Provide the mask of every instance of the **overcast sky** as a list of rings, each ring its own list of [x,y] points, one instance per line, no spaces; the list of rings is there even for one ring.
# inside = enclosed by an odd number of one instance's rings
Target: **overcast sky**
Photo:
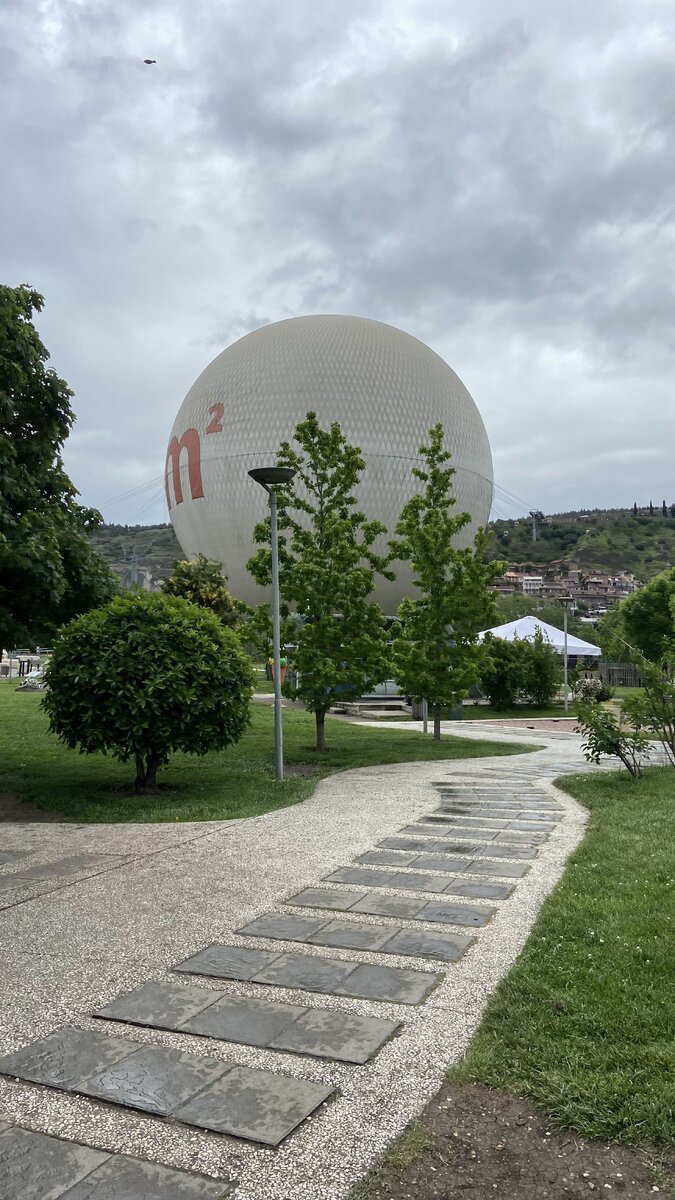
[[[98,506],[109,521],[152,522],[166,520],[160,479],[168,435],[183,395],[204,366],[232,340],[269,321],[312,312],[353,313],[393,323],[424,340],[456,369],[478,404],[491,439],[500,512],[519,513],[503,491],[547,511],[675,500],[674,302],[675,153],[675,5],[644,0],[263,0],[0,0],[0,272],[3,283],[29,282],[47,297],[40,328],[56,369],[74,388],[77,425],[67,447],[66,464],[85,502]]]

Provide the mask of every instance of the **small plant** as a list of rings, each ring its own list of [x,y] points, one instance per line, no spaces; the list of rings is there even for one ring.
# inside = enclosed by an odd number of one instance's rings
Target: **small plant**
[[[603,756],[618,758],[633,777],[639,777],[641,773],[641,757],[649,750],[650,740],[640,727],[631,732],[622,729],[615,715],[610,711],[592,702],[578,704],[578,722],[582,733],[585,737],[582,747],[586,760],[598,764]]]
[[[637,727],[649,730],[661,743],[666,757],[672,766],[675,766],[675,667],[666,661],[660,665],[648,661],[645,656],[634,652],[634,660],[640,672],[644,690],[642,695],[637,694],[626,699],[623,704],[623,711],[628,719]]]
[[[136,765],[135,787],[138,792],[156,791],[156,771],[167,763],[171,751],[200,754],[222,749],[239,740],[248,723],[252,670],[235,632],[225,628],[214,614],[177,597],[140,593],[117,597],[104,607],[81,616],[65,627],[57,638],[45,678],[49,689],[41,704],[49,716],[50,728],[68,747],[87,754],[99,752]]]
[[[614,690],[604,681],[598,677],[583,677],[578,679],[574,687],[574,694],[576,699],[583,703],[591,702],[600,703],[609,700],[614,696]]]

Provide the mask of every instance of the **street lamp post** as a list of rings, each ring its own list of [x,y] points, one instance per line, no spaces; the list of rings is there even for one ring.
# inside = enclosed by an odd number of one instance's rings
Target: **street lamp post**
[[[293,469],[273,466],[253,469],[248,472],[249,476],[263,487],[269,497],[271,525],[272,585],[273,655],[274,659],[274,705],[275,727],[275,778],[279,782],[283,781],[283,746],[282,723],[280,621],[280,607],[278,541],[277,498],[272,485],[289,482],[297,472]]]
[[[563,673],[564,695],[564,710],[566,714],[569,708],[568,693],[568,607],[573,601],[573,597],[565,597],[561,599],[564,612],[564,622],[563,626],[564,636],[564,650]]]

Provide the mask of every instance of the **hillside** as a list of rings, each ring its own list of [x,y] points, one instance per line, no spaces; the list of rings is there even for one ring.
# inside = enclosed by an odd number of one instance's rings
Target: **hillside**
[[[530,520],[494,521],[489,525],[495,536],[489,552],[489,558],[506,558],[510,563],[545,564],[558,560],[576,563],[582,568],[613,573],[628,572],[645,582],[675,562],[675,518],[606,511],[592,513],[556,515],[544,519],[538,526],[536,544],[532,538],[532,526]]]
[[[512,563],[540,565],[559,560],[576,563],[582,568],[613,573],[628,572],[645,582],[675,562],[675,517],[632,515],[632,511],[600,510],[590,513],[570,513],[545,517],[538,524],[536,544],[532,539],[532,525],[529,519],[493,521],[489,527],[494,535],[488,554],[489,559],[503,558]],[[104,525],[92,534],[92,541],[127,586],[132,580],[135,563],[139,583],[156,583],[170,573],[175,561],[183,557],[171,524],[146,526]]]
[[[171,524],[145,526],[103,525],[90,535],[92,543],[103,556],[125,586],[129,586],[136,576],[138,582],[146,587],[154,585],[170,573],[175,562],[184,557]]]

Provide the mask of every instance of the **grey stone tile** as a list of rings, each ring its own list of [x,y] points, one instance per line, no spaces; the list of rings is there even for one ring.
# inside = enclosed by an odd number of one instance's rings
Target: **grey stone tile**
[[[397,867],[402,867],[409,866],[414,861],[415,855],[411,854],[410,855],[390,853],[384,850],[371,850],[357,857],[355,861],[363,864],[384,865],[391,865]]]
[[[174,971],[239,981],[251,981],[257,973],[274,961],[278,955],[276,951],[261,950],[220,944],[214,944],[174,967]]]
[[[95,1017],[154,1027],[174,1029],[219,998],[219,992],[191,985],[150,982],[119,997],[109,1004],[93,1013]]]
[[[507,830],[520,830],[524,832],[540,832],[548,835],[551,831],[552,826],[543,822],[529,822],[521,820],[513,820],[508,822]]]
[[[462,882],[458,882],[445,888],[445,893],[469,897],[482,898],[505,899],[513,892],[513,885],[492,883],[483,883],[466,881]]]
[[[377,849],[394,850],[404,850],[413,853],[425,848],[425,843],[420,841],[412,837],[405,837],[393,836],[382,840],[377,843]],[[401,865],[410,865],[406,864],[401,863]]]
[[[352,911],[384,916],[414,918],[425,903],[421,900],[408,897],[396,897],[388,896],[368,895],[355,906]]]
[[[401,929],[391,937],[385,948],[387,953],[439,959],[446,962],[456,961],[474,940],[470,937],[465,937],[460,935],[438,934],[430,932]]]
[[[379,871],[358,867],[343,867],[324,877],[324,881],[330,883],[361,884],[372,886],[391,886],[385,881],[393,877],[392,872]]]
[[[271,1048],[325,1057],[336,1060],[360,1064],[366,1062],[399,1027],[400,1023],[352,1014],[320,1009],[310,1009],[294,1023],[286,1027],[271,1043]]]
[[[324,917],[318,919],[284,914],[270,913],[257,918],[245,926],[240,928],[235,931],[238,935],[253,936],[296,941],[306,941],[312,933],[316,932],[326,923]]]
[[[144,1046],[122,1061],[95,1075],[80,1089],[84,1094],[117,1104],[164,1116],[171,1113],[199,1090],[229,1069],[224,1063],[207,1057],[188,1054],[159,1046]]]
[[[332,1087],[279,1074],[237,1066],[175,1111],[173,1115],[179,1120],[207,1129],[273,1146],[277,1145],[311,1113],[332,1094]]]
[[[476,857],[498,859],[502,858],[520,860],[533,860],[537,855],[537,850],[513,846],[501,848],[493,844],[486,848],[477,847],[474,851]]]
[[[469,857],[463,859],[459,858],[420,854],[413,865],[424,870],[451,872],[461,873],[468,869],[471,861]]]
[[[451,826],[456,828],[462,826],[473,828],[479,827],[492,829],[496,831],[507,827],[509,823],[507,819],[499,819],[463,814],[459,815],[433,813],[421,819],[426,822],[443,824]]]
[[[113,1155],[82,1182],[67,1192],[61,1200],[219,1200],[230,1193],[230,1188],[226,1183],[176,1170],[154,1163],[147,1162],[124,1155]]]
[[[343,911],[347,910],[366,894],[362,892],[353,892],[323,888],[310,888],[288,898],[285,902],[294,905]]]
[[[353,963],[319,957],[314,955],[295,954],[283,954],[275,957],[274,961],[255,976],[253,982],[324,993],[338,992],[339,987],[356,968]]]
[[[14,1126],[0,1135],[0,1200],[60,1200],[66,1191],[107,1160],[108,1154],[81,1145]]]
[[[397,967],[375,966],[368,964],[360,964],[342,984],[335,988],[335,994],[378,1001],[418,1004],[427,997],[440,980],[442,975]]]
[[[481,841],[490,841],[498,835],[500,831],[479,826],[466,826],[449,824],[445,825],[439,824],[431,826],[420,823],[417,829],[418,834],[426,833],[444,837],[465,840],[477,839]]]
[[[498,833],[491,844],[504,845],[508,844],[517,846],[536,847],[543,844],[546,840],[547,835],[535,832],[524,832],[513,829],[509,829]]]
[[[354,949],[365,949],[375,951],[381,948],[388,939],[392,931],[390,927],[371,924],[365,925],[360,925],[354,922],[333,921],[326,924],[318,931],[307,939],[308,944],[322,945]]]
[[[184,1022],[181,1031],[238,1043],[264,1047],[289,1024],[306,1011],[304,1007],[279,1003],[266,999],[225,996],[205,1010]]]
[[[418,920],[468,926],[477,928],[486,924],[492,917],[497,910],[486,906],[478,907],[464,906],[441,902],[427,902],[417,914]]]
[[[448,884],[454,877],[443,877],[420,873],[401,873],[392,874],[386,886],[398,889],[406,889],[439,893],[443,892]]]
[[[138,1047],[138,1043],[100,1033],[66,1028],[53,1033],[12,1054],[0,1059],[0,1073],[33,1082],[67,1090],[81,1090],[81,1085],[93,1075],[131,1055]]]
[[[505,862],[495,861],[491,863],[477,860],[471,863],[469,869],[471,874],[513,878],[520,878],[525,875],[530,866],[513,862]]]

